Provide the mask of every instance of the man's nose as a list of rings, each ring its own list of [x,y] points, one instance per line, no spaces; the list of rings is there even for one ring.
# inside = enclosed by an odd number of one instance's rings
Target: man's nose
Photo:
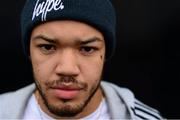
[[[58,55],[58,56],[57,60],[58,58],[57,64],[55,69],[56,73],[56,74],[70,76],[77,76],[79,74],[80,70],[80,68],[78,60],[76,55],[74,51],[70,50],[66,50],[68,51],[64,51]]]

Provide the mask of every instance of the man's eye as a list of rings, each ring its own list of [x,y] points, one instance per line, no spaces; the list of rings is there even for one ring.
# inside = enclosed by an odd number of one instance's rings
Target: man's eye
[[[84,54],[89,54],[93,53],[96,49],[97,48],[91,47],[83,47],[79,50]]]
[[[49,53],[55,51],[55,46],[50,44],[42,44],[38,45],[38,46],[42,52],[47,53]]]

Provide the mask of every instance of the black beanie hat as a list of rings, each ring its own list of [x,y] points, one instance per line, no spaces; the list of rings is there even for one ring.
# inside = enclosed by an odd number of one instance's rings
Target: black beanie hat
[[[115,43],[116,21],[116,16],[114,8],[110,0],[27,0],[21,14],[21,24],[22,38],[23,48],[26,55],[29,55],[30,38],[32,30],[38,25],[43,23],[46,22],[56,20],[73,20],[83,22],[92,26],[97,29],[103,33],[105,39],[106,51],[106,59],[108,59],[112,56],[115,49]]]

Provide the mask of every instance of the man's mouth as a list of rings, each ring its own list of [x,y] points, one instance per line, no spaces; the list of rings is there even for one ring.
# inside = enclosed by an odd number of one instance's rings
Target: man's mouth
[[[75,86],[57,86],[50,89],[54,90],[53,91],[53,93],[57,98],[66,100],[70,100],[76,98],[81,90],[83,89]]]

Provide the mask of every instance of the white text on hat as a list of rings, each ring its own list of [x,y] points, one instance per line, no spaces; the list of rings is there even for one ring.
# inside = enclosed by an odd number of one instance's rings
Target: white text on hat
[[[46,21],[46,17],[47,13],[52,11],[52,10],[56,11],[60,9],[62,9],[60,10],[64,9],[64,6],[62,0],[46,0],[46,2],[44,1],[40,3],[39,4],[39,0],[37,0],[36,5],[35,5],[32,17],[32,20],[34,20],[34,18],[39,16],[40,15],[41,15],[41,19],[42,21]]]

